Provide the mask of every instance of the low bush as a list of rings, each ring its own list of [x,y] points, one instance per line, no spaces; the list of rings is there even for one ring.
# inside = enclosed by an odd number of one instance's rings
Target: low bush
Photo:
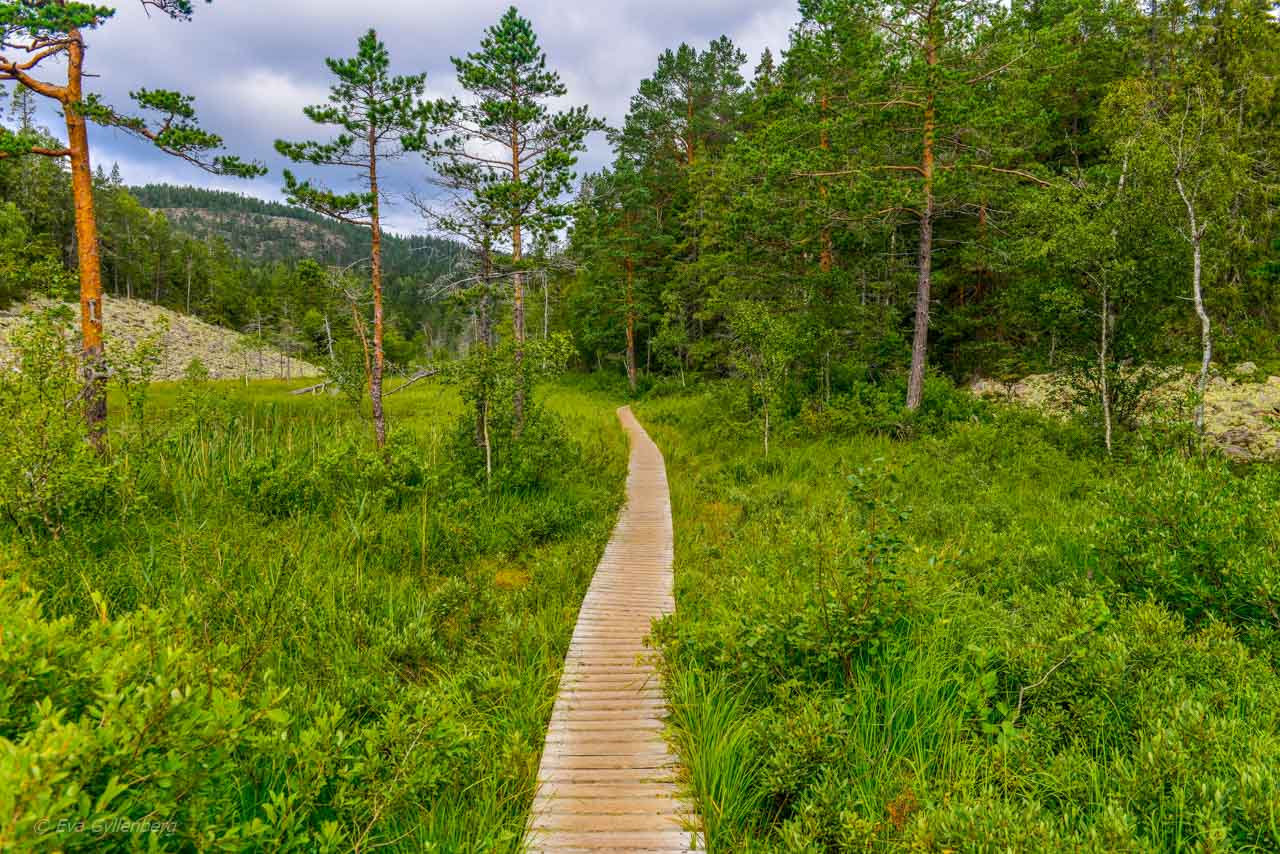
[[[10,333],[14,364],[0,364],[0,457],[0,513],[17,532],[29,538],[59,537],[68,525],[88,522],[99,517],[103,508],[117,505],[121,486],[117,467],[109,460],[102,460],[86,441],[82,389],[69,308],[57,308],[35,314]]]
[[[1280,635],[1280,478],[1274,468],[1264,466],[1243,477],[1218,459],[1199,460],[1164,453],[1108,482],[1101,494],[1110,512],[1100,525],[1099,546],[1108,575],[1121,589],[1140,596],[1151,595],[1196,624],[1218,619],[1236,626],[1256,640],[1260,649],[1274,648]]]
[[[657,632],[677,694],[676,734],[700,807],[717,815],[711,851],[1267,851],[1280,849],[1280,685],[1274,617],[1275,472],[1264,468],[1245,475],[1223,464],[1161,454],[1106,461],[1079,429],[996,406],[969,413],[960,403],[927,430],[885,430],[864,419],[810,439],[806,412],[765,462],[754,435],[722,431],[724,416],[707,409],[715,390],[641,401],[638,412],[668,456],[677,538],[677,612]],[[706,737],[706,720],[732,736],[730,748]]]

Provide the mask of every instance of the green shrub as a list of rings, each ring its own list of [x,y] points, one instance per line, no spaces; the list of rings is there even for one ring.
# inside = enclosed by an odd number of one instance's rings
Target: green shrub
[[[546,488],[554,481],[554,476],[582,452],[573,443],[563,422],[543,406],[529,402],[526,407],[524,425],[517,436],[509,408],[495,408],[494,415],[488,424],[488,434],[491,445],[488,462],[492,467],[492,480],[504,490],[520,493]],[[450,437],[449,456],[456,465],[478,483],[487,480],[485,449],[478,443],[474,413],[468,413],[457,421]]]
[[[235,476],[230,488],[253,510],[275,516],[285,516],[305,510],[312,512],[330,510],[341,500],[371,501],[382,507],[394,506],[423,484],[428,475],[412,441],[393,434],[384,451],[371,448],[364,438],[349,437],[339,440],[313,457],[288,454],[284,449],[274,449],[272,455],[251,460]]]
[[[867,433],[900,437],[942,433],[953,425],[986,419],[991,409],[990,405],[944,378],[932,376],[927,378],[924,402],[919,410],[912,412],[905,408],[905,384],[893,379],[878,384],[864,380],[853,382],[847,391],[837,394],[827,403],[809,399],[800,411],[798,421],[808,435],[850,436]]]
[[[0,578],[13,578],[17,564],[39,599],[17,586],[0,593],[0,848],[20,850],[282,850],[517,851],[532,799],[538,754],[577,609],[620,502],[626,447],[610,403],[551,388],[547,404],[572,433],[573,459],[558,459],[535,490],[483,489],[449,456],[446,434],[462,406],[450,392],[423,384],[387,402],[396,429],[385,455],[372,450],[357,412],[327,396],[290,399],[279,386],[186,382],[151,389],[152,442],[111,441],[121,492],[145,511],[106,526],[86,514],[68,518],[57,541],[0,530]],[[64,813],[70,830],[42,833],[28,818]],[[154,833],[119,833],[124,820],[147,816],[163,825]],[[129,787],[99,804],[114,777]]]
[[[909,515],[895,505],[891,492],[893,475],[878,469],[862,469],[848,478],[847,496],[795,519],[788,511],[785,494],[770,496],[772,505],[756,510],[744,506],[744,518],[755,512],[779,547],[776,552],[758,555],[738,570],[735,600],[715,633],[687,632],[688,625],[681,621],[662,628],[659,634],[683,655],[730,671],[738,682],[786,680],[790,674],[803,673],[814,679],[850,679],[856,662],[879,653],[882,642],[909,609],[898,556],[903,546],[901,530]]]
[[[249,850],[264,840],[264,823],[242,813],[240,796],[246,756],[267,747],[274,754],[285,750],[287,715],[278,707],[283,693],[269,684],[248,686],[240,675],[234,647],[193,648],[191,623],[147,608],[123,618],[111,618],[101,603],[99,616],[80,627],[73,618],[46,619],[38,599],[10,576],[0,580],[0,712],[0,814],[7,816],[0,839],[23,840],[30,850],[117,850],[148,845]],[[112,830],[125,823],[157,821],[156,839]],[[307,828],[299,828],[280,841],[290,844],[313,841]]]
[[[1223,620],[1268,640],[1280,634],[1280,478],[1273,469],[1264,468],[1247,476],[1236,475],[1223,461],[1186,459],[1164,454],[1133,474],[1113,480],[1102,490],[1109,512],[1100,527],[1099,542],[1108,575],[1124,590],[1140,595],[1152,595],[1198,624],[1213,619]]]
[[[62,307],[33,314],[10,334],[15,363],[0,367],[0,494],[0,515],[26,536],[59,535],[68,524],[120,510],[116,500],[120,484],[115,464],[92,450],[83,418],[82,393],[69,310]]]
[[[999,406],[971,414],[960,404],[930,432],[864,430],[849,440],[795,436],[764,463],[750,437],[724,438],[724,413],[707,411],[721,392],[706,390],[640,402],[640,416],[667,451],[677,534],[677,615],[658,625],[673,684],[716,685],[717,691],[690,692],[674,723],[700,804],[717,790],[696,783],[703,768],[734,768],[700,722],[714,720],[747,740],[760,762],[734,784],[712,851],[1087,851],[1280,850],[1280,679],[1272,618],[1277,483],[1275,471],[1261,468],[1242,478],[1224,464],[1169,458],[1103,459],[1083,430]],[[879,584],[862,583],[868,555],[880,562]]]

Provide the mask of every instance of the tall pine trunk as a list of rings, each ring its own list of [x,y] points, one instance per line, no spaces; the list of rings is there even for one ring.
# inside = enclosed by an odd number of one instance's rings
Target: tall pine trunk
[[[485,349],[484,357],[489,359],[495,344],[494,336],[493,297],[490,288],[493,267],[491,251],[487,240],[482,247],[482,295],[479,301],[479,346]],[[488,426],[490,403],[490,391],[487,382],[482,381],[479,386],[475,404],[475,426],[477,447],[484,452],[487,479],[492,477],[492,457],[490,436]]]
[[[635,310],[633,285],[634,273],[633,260],[628,256],[625,262],[626,274],[626,328],[627,350],[627,370],[630,389],[634,395],[637,387],[637,373],[635,339]]]
[[[522,259],[522,224],[518,215],[514,219],[512,231],[513,291],[513,320],[515,388],[513,398],[513,432],[518,437],[523,429],[526,398],[525,353],[525,324],[524,279],[520,266]],[[517,185],[521,182],[520,165],[520,143],[517,129],[513,124],[510,138],[513,178]]]
[[[63,103],[70,155],[77,257],[79,270],[81,327],[81,354],[84,385],[85,418],[91,443],[100,451],[105,449],[106,437],[107,403],[106,391],[107,371],[103,333],[103,297],[100,254],[97,229],[87,124],[78,108],[82,98],[84,47],[79,31],[69,32],[68,63],[68,82]]]
[[[369,138],[369,163],[370,189],[372,197],[370,224],[371,234],[371,280],[373,299],[373,348],[370,378],[370,394],[376,444],[379,449],[385,447],[386,433],[383,403],[383,373],[384,369],[383,334],[383,290],[382,235],[380,220],[380,205],[377,169],[377,139],[375,126],[370,121]]]

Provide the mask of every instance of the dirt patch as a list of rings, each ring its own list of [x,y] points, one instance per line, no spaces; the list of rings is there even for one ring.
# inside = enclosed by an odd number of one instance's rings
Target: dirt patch
[[[529,573],[519,568],[503,568],[495,571],[494,582],[495,587],[505,590],[519,590],[528,585],[531,579]]]

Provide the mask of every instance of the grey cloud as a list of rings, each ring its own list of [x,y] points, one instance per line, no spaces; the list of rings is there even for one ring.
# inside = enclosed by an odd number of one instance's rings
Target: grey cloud
[[[200,4],[193,22],[184,24],[145,14],[134,0],[117,0],[118,17],[90,37],[90,69],[102,74],[95,87],[110,103],[127,104],[129,89],[143,86],[174,88],[195,96],[202,123],[223,136],[232,152],[263,161],[272,169],[270,176],[251,183],[215,179],[109,130],[95,130],[95,156],[99,163],[119,162],[126,181],[133,183],[162,180],[235,189],[266,198],[279,198],[279,171],[285,164],[271,148],[275,138],[308,138],[324,132],[302,117],[301,106],[324,99],[329,81],[323,57],[351,55],[357,36],[372,26],[388,44],[397,73],[426,72],[433,96],[456,92],[451,57],[477,48],[483,29],[496,21],[509,4],[508,0],[265,0],[217,0],[210,6]],[[639,81],[652,72],[658,53],[683,41],[699,46],[724,33],[738,43],[754,61],[764,47],[784,49],[788,29],[796,20],[795,0],[641,0],[587,3],[532,0],[517,5],[533,22],[551,62],[569,86],[568,104],[586,104],[612,124],[620,123]],[[427,170],[418,158],[406,158],[390,171],[392,190],[403,192],[422,186]],[[578,171],[598,170],[610,157],[603,135],[594,137]],[[393,222],[400,230],[414,229],[414,219],[402,205]],[[332,171],[320,176],[340,188],[345,180]]]

